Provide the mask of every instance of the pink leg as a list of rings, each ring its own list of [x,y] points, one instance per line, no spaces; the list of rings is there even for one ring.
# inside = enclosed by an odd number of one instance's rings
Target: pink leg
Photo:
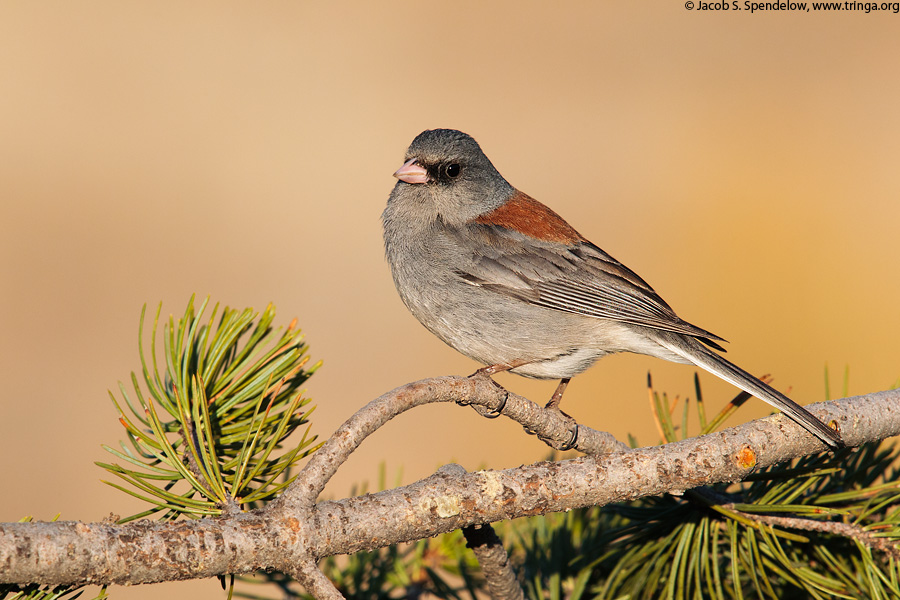
[[[562,411],[558,408],[565,390],[571,378],[565,378],[561,380],[549,402],[546,404],[545,408],[550,409],[558,410]]]
[[[490,376],[497,373],[511,370],[529,363],[532,361],[520,360],[515,360],[508,363],[500,363],[484,367],[476,371],[473,375],[483,375]]]

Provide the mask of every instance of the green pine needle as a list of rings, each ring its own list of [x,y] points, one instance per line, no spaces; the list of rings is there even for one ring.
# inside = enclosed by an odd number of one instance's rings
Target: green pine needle
[[[307,368],[306,344],[293,322],[286,328],[274,328],[275,308],[270,305],[260,315],[251,309],[236,310],[215,305],[205,319],[208,297],[195,309],[193,296],[179,320],[170,315],[162,330],[163,357],[156,355],[161,306],[157,309],[150,334],[149,354],[145,353],[144,322],[147,308],[142,309],[139,332],[139,350],[142,377],[130,374],[134,397],[121,382],[118,387],[121,399],[109,392],[133,452],[124,442],[121,450],[103,447],[122,463],[97,463],[124,483],[106,483],[152,505],[144,511],[121,520],[126,521],[156,513],[169,520],[180,515],[192,518],[214,515],[245,505],[268,501],[292,481],[289,470],[318,447],[309,430],[310,403],[299,388],[320,365]],[[290,448],[286,440],[300,428],[303,432],[298,443]]]

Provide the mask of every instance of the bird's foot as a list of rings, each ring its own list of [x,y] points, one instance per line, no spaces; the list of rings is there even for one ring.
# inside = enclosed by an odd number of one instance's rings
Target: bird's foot
[[[558,404],[552,405],[552,399],[545,408],[553,411],[559,414],[565,421],[569,436],[567,440],[561,442],[551,437],[542,435],[537,435],[539,439],[553,448],[562,452],[575,448],[578,440],[579,426],[576,420],[565,412],[558,408]]]
[[[489,409],[481,406],[473,405],[473,409],[485,418],[493,419],[499,417],[507,404],[508,396],[508,391],[490,377],[494,374],[509,370],[527,363],[527,361],[514,361],[510,363],[500,363],[481,368],[467,377],[471,379],[481,377],[486,379],[503,392],[500,405],[493,409]],[[468,402],[457,402],[462,405],[469,404]]]
[[[506,390],[494,382],[492,382],[504,392],[499,406],[493,409],[489,409],[485,407],[477,405],[472,405],[472,407],[480,416],[490,419],[495,419],[501,415],[507,403],[509,394]]]

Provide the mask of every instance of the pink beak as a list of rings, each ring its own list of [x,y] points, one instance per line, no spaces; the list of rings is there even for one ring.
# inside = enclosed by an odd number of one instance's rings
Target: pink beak
[[[415,161],[417,159],[410,159],[401,166],[393,175],[401,181],[412,184],[422,184],[427,183],[429,179],[427,171]]]

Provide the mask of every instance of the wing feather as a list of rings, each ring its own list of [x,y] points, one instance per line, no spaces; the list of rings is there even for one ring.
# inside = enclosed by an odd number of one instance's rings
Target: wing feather
[[[522,234],[503,227],[475,223],[467,226],[466,237],[479,242],[468,267],[457,272],[469,283],[546,308],[598,318],[608,319],[693,336],[720,350],[720,346],[713,341],[722,338],[680,319],[664,300],[639,276],[592,243],[582,239],[566,245],[538,240],[522,245]]]

